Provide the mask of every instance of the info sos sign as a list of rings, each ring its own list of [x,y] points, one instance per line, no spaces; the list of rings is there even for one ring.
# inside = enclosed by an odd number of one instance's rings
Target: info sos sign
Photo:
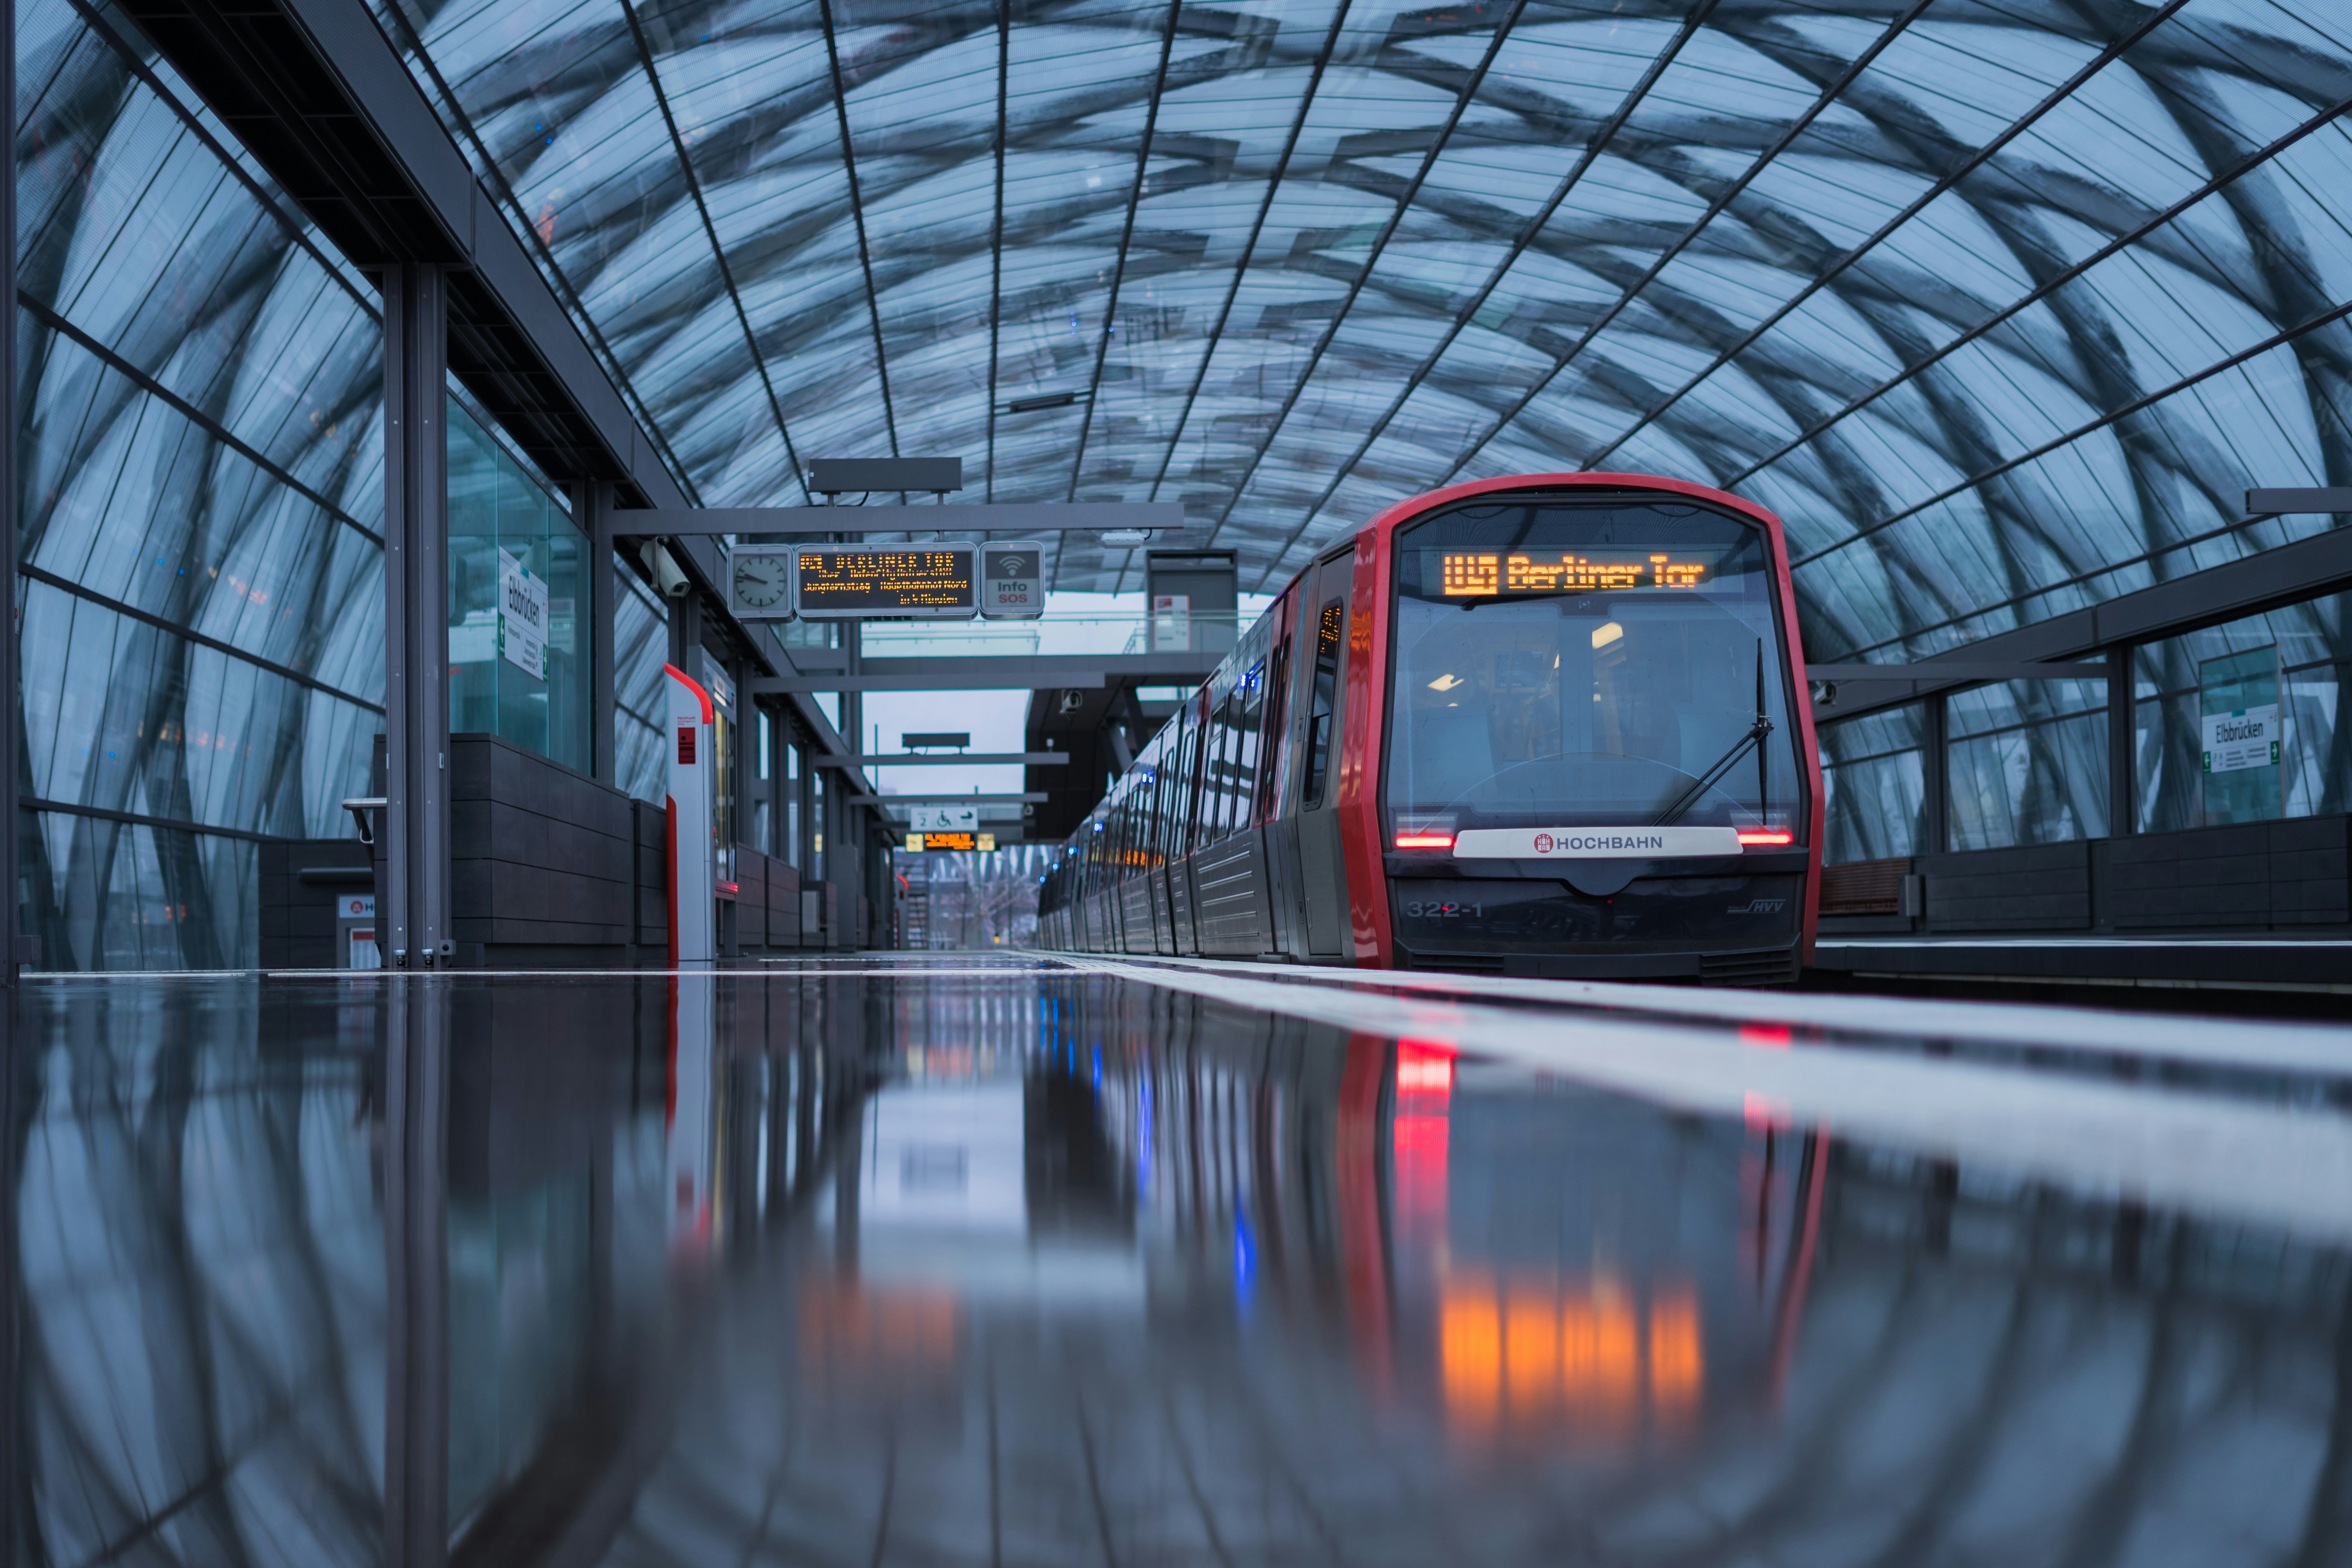
[[[1044,547],[1036,542],[983,543],[979,600],[981,616],[986,618],[1035,618],[1043,615],[1045,593],[1042,566]]]

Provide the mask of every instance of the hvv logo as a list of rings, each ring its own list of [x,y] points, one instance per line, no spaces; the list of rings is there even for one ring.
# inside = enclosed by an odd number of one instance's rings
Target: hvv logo
[[[1787,905],[1788,900],[1784,898],[1755,898],[1748,905],[1727,908],[1726,913],[1730,915],[1749,914],[1775,914],[1780,912]]]

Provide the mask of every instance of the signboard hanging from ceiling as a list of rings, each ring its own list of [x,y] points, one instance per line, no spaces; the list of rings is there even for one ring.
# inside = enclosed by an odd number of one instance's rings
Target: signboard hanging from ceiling
[[[943,544],[918,547],[799,545],[794,552],[794,599],[799,616],[810,620],[893,618],[927,619],[971,619],[979,608],[976,579],[978,547],[971,544]]]
[[[996,847],[994,834],[961,831],[909,833],[905,836],[904,847],[908,852],[970,851],[992,852]]]
[[[1035,541],[988,542],[980,547],[982,560],[981,614],[985,618],[1036,618],[1043,616],[1045,590],[1042,566],[1044,548]]]

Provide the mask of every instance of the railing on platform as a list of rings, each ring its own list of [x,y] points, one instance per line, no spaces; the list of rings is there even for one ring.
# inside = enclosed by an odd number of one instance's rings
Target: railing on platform
[[[860,657],[872,658],[991,657],[1024,658],[1184,652],[1223,652],[1235,646],[1240,617],[1233,613],[1157,616],[1139,612],[1116,615],[1047,616],[1033,621],[889,621],[864,623],[860,632]],[[788,642],[787,647],[828,645]]]

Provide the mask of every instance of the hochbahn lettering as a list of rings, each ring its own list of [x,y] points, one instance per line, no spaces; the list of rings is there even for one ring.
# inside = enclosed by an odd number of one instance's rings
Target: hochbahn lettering
[[[1607,827],[1574,828],[1557,826],[1546,828],[1500,829],[1466,829],[1456,836],[1453,852],[1459,858],[1690,858],[1741,854],[1736,829],[1727,826]]]

